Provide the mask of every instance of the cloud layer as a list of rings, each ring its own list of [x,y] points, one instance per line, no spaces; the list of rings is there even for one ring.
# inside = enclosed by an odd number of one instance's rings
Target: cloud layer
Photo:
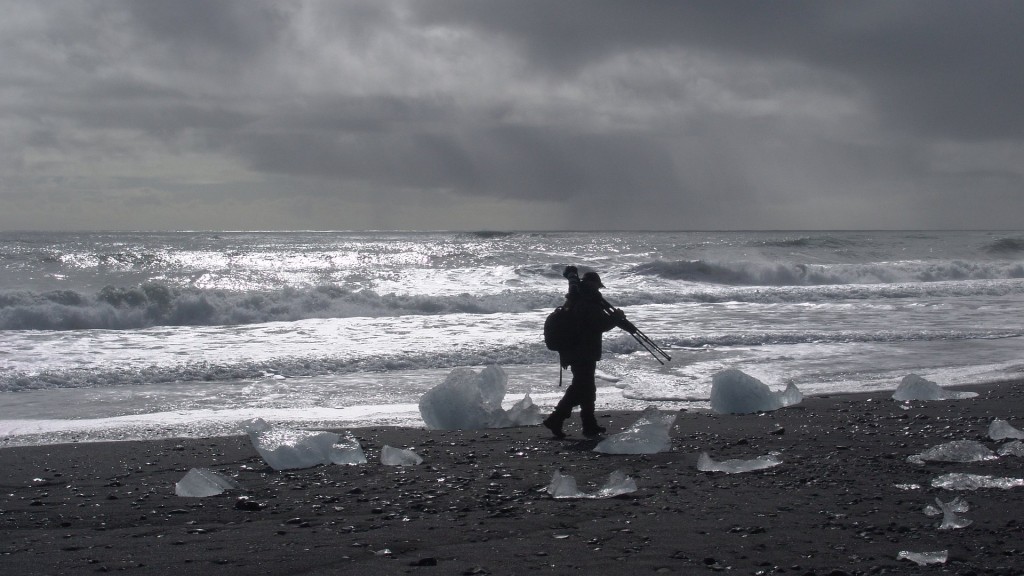
[[[119,2],[14,2],[0,28],[0,189],[2,229],[138,229],[347,228],[488,229],[1017,228],[1024,190],[1024,70],[1015,61],[1024,44],[1024,6],[1009,2],[685,2],[398,0],[327,2],[126,0]]]

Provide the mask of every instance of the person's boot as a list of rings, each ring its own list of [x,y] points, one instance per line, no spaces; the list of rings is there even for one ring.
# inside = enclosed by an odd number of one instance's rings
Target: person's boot
[[[606,429],[598,424],[595,415],[592,413],[581,413],[583,433],[585,437],[592,438],[605,433]]]
[[[552,414],[541,423],[549,429],[555,438],[561,439],[566,437],[566,435],[562,429],[564,419],[558,417],[554,414]]]

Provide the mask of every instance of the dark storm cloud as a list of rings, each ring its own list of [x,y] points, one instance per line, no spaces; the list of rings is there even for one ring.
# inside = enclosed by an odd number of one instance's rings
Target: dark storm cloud
[[[103,129],[127,129],[141,131],[159,139],[171,139],[187,129],[199,129],[212,132],[233,131],[255,120],[255,115],[233,108],[230,104],[214,100],[198,100],[178,90],[169,90],[134,82],[114,81],[107,82],[83,89],[80,93],[82,98],[71,100],[64,104],[66,113],[83,127]]]
[[[178,50],[230,59],[236,62],[250,58],[254,55],[270,49],[288,28],[289,20],[287,9],[288,3],[257,0],[242,2],[138,0],[125,0],[121,3],[138,26],[137,32],[141,38],[172,46]]]
[[[272,116],[257,118],[252,128],[271,138],[276,131],[299,131],[303,133],[353,134],[368,133],[400,132],[404,129],[422,130],[432,126],[445,126],[458,121],[461,115],[456,112],[454,103],[450,98],[432,99],[409,97],[399,97],[385,94],[369,96],[332,95],[302,98],[300,101],[276,108]]]
[[[426,22],[478,27],[520,43],[535,65],[563,74],[622,51],[668,47],[699,49],[713,53],[740,55],[755,59],[785,59],[856,78],[875,96],[877,111],[888,119],[925,133],[960,138],[1003,138],[1024,136],[1024,116],[1016,111],[1024,97],[1024,70],[1018,56],[1024,49],[1024,4],[994,0],[969,1],[943,0],[843,2],[783,1],[668,2],[645,0],[624,3],[611,0],[522,1],[513,3],[467,0],[415,3],[415,7]]]
[[[479,227],[465,217],[479,207],[494,227],[496,206],[509,208],[507,228],[532,228],[531,215],[544,209],[547,226],[686,228],[901,227],[1014,225],[1024,187],[1024,71],[1015,61],[1024,46],[1024,4],[989,0],[947,1],[776,2],[733,0],[697,2],[582,0],[413,0],[279,1],[129,0],[90,2],[14,2],[0,30],[0,194],[43,215],[41,194],[110,227],[132,225],[104,216],[133,197],[154,208],[146,226],[206,227],[245,203],[247,214],[267,214],[260,226],[273,227],[279,204],[308,203],[310,215],[324,206],[357,206],[379,226],[414,227],[418,211],[434,211],[424,227]],[[0,226],[32,224],[8,208]],[[179,206],[186,197],[191,208],[163,214],[155,208]],[[399,205],[408,207],[403,220],[387,220]],[[201,214],[192,224],[176,219]]]
[[[173,138],[183,129],[200,128],[216,131],[236,128],[247,120],[243,100],[211,98],[203,87],[176,81],[175,76],[186,68],[201,76],[203,67],[186,61],[195,56],[207,62],[232,62],[235,68],[271,46],[276,33],[287,20],[268,16],[273,11],[252,2],[243,7],[229,3],[123,1],[121,11],[116,3],[99,4],[83,15],[71,10],[64,16],[45,20],[37,34],[18,37],[16,31],[4,47],[28,46],[16,61],[23,66],[5,69],[10,97],[3,104],[3,111],[21,122],[35,124],[33,131],[53,130],[56,124],[83,129],[125,129],[147,133],[158,138]],[[232,77],[213,72],[208,82],[231,84]]]
[[[608,198],[629,189],[651,191],[676,186],[672,163],[666,156],[662,143],[648,136],[621,134],[610,135],[574,134],[541,127],[510,126],[459,132],[360,131],[355,135],[340,136],[327,131],[278,134],[258,133],[240,143],[242,153],[258,170],[332,180],[339,179],[374,183],[390,188],[419,188],[446,189],[474,195],[539,199],[578,198]]]

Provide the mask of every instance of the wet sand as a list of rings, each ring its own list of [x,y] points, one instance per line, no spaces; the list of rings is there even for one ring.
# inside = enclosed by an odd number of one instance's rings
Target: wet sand
[[[981,396],[967,400],[895,403],[890,392],[809,398],[800,405],[765,414],[737,415],[679,412],[670,452],[648,455],[605,455],[591,451],[597,441],[582,438],[575,418],[566,440],[555,440],[541,427],[478,431],[432,431],[404,428],[353,429],[370,463],[278,472],[265,465],[245,436],[137,442],[74,444],[0,449],[0,564],[3,574],[77,574],[112,572],[131,574],[669,574],[1024,574],[1024,488],[956,492],[930,487],[933,479],[946,472],[968,472],[1004,477],[1024,478],[1024,460],[1015,456],[979,463],[907,463],[907,457],[951,440],[976,439],[995,449],[986,432],[994,417],[1024,429],[1024,381],[971,388]],[[623,497],[592,500],[555,500],[544,491],[555,469],[575,477],[582,491],[592,492],[617,468],[635,479],[639,490]],[[242,490],[200,499],[175,497],[174,486],[192,467],[208,467],[237,479]],[[784,463],[766,470],[737,474],[699,472],[694,464],[703,450],[716,460],[751,459],[776,451]],[[924,506],[960,495],[969,503],[972,525],[958,530],[937,530],[940,518],[924,515]],[[426,460],[416,467],[388,467],[379,463],[383,445],[411,448]],[[919,566],[896,556],[901,551],[950,551],[944,565]],[[629,426],[637,413],[598,413],[611,435]]]

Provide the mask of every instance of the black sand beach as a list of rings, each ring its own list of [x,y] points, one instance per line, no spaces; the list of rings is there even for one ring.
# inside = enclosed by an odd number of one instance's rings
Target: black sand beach
[[[582,439],[575,421],[566,440],[551,439],[542,427],[473,431],[372,428],[354,430],[371,462],[353,466],[332,465],[287,472],[270,470],[245,437],[59,445],[0,449],[0,564],[3,574],[80,574],[110,572],[133,574],[696,574],[1024,574],[1024,488],[956,492],[930,487],[933,479],[946,472],[967,472],[1004,477],[1024,478],[1024,461],[1012,456],[981,463],[907,463],[907,457],[951,440],[972,439],[996,447],[986,434],[994,417],[1024,426],[1024,386],[1014,382],[973,388],[981,396],[968,400],[898,403],[887,392],[805,399],[800,405],[765,414],[735,416],[681,411],[672,432],[673,451],[650,455],[606,455],[590,451],[597,441]],[[636,480],[639,491],[613,499],[555,500],[544,491],[556,469],[575,477],[583,491],[592,491],[618,468]],[[200,499],[176,497],[173,486],[193,467],[210,468],[236,478],[241,491]],[[731,475],[698,471],[694,464],[703,450],[716,460],[753,458],[777,451],[784,463],[766,470]],[[924,506],[960,495],[969,503],[972,525],[959,530],[937,530],[940,518],[924,515]],[[426,460],[421,466],[399,468],[379,464],[382,446],[410,447]],[[923,552],[949,550],[947,563],[922,566],[896,558],[901,551]],[[633,423],[635,413],[598,413],[611,435]]]

